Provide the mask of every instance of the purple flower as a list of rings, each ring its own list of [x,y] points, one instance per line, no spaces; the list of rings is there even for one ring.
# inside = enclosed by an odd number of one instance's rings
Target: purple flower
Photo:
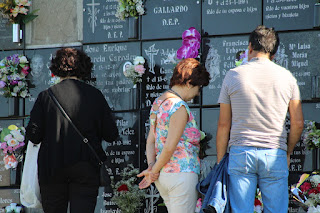
[[[199,32],[193,27],[192,27],[187,30],[183,32],[182,36],[183,42],[182,41],[183,45],[179,49],[177,52],[177,57],[178,59],[189,58],[196,58],[198,55],[198,49],[200,48],[201,36]]]
[[[198,49],[190,46],[183,45],[183,46],[178,49],[177,53],[177,57],[178,59],[189,58],[196,58],[198,55]]]
[[[9,83],[12,85],[14,85],[18,84],[18,81],[14,80]]]
[[[4,88],[6,85],[7,84],[3,81],[0,81],[0,88]]]
[[[195,47],[193,48],[199,49],[200,47],[200,43],[198,39],[194,37],[186,37],[183,41],[183,45],[188,46]]]
[[[199,32],[193,27],[192,27],[187,30],[183,32],[182,37],[183,41],[186,37],[191,37],[196,38],[200,43],[201,39],[201,36]]]

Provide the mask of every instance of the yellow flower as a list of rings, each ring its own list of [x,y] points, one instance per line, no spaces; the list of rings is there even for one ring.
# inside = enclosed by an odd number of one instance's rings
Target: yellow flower
[[[10,130],[18,130],[18,127],[15,125],[11,125],[7,128]]]

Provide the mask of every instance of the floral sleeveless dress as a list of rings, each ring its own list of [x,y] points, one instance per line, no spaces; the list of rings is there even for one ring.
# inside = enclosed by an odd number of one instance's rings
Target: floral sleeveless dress
[[[161,172],[170,173],[177,173],[184,172],[200,174],[200,161],[199,157],[200,143],[201,134],[193,115],[188,106],[186,102],[179,98],[168,98],[162,102],[162,100],[156,99],[154,104],[160,106],[156,111],[152,106],[150,114],[156,114],[157,118],[156,120],[155,143],[155,149],[157,158],[159,157],[162,151],[167,138],[170,118],[173,113],[177,111],[180,107],[184,106],[186,109],[189,116],[185,129],[170,160],[161,170]],[[154,118],[151,122],[151,124],[154,124],[155,120]]]

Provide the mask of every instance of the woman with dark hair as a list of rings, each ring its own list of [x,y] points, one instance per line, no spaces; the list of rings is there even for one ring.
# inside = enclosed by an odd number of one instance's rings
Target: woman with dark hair
[[[170,83],[170,90],[163,93],[160,97],[155,100],[150,112],[150,122],[151,126],[147,140],[146,151],[147,155],[148,169],[137,175],[140,177],[145,176],[138,186],[144,189],[154,182],[164,201],[169,213],[194,213],[196,205],[197,197],[196,185],[198,182],[198,176],[200,173],[199,146],[200,138],[200,131],[190,110],[186,102],[191,100],[200,93],[201,88],[208,85],[210,79],[209,74],[205,68],[195,59],[189,58],[181,61],[175,68]]]
[[[104,97],[100,91],[92,86],[83,81],[90,80],[93,65],[89,57],[82,51],[72,48],[64,48],[57,51],[55,56],[52,60],[50,69],[53,74],[61,78],[61,82],[40,93],[33,107],[30,117],[30,121],[26,129],[26,141],[30,141],[36,144],[41,143],[38,158],[38,175],[43,208],[45,213],[60,213],[67,212],[69,202],[70,204],[70,213],[93,213],[95,208],[99,185],[99,163],[92,152],[61,112],[50,96],[48,91],[51,90],[54,95],[75,125],[86,138],[99,156],[102,161],[106,161],[106,156],[101,145],[101,140],[111,141],[116,139],[118,135],[118,130],[112,117],[111,111]]]

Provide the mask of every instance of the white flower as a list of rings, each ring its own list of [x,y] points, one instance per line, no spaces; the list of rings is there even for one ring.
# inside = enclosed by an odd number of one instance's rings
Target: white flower
[[[141,5],[137,4],[136,7],[136,9],[139,15],[143,15],[145,11],[144,12],[144,7]]]
[[[307,213],[320,213],[320,205],[317,205],[317,207],[311,206],[313,207],[309,207]]]
[[[21,135],[21,134],[20,130],[16,129],[18,130],[12,130],[10,131],[11,135],[15,138],[19,135]]]
[[[4,137],[4,141],[8,141],[12,139],[13,138],[11,134],[9,134]]]
[[[136,58],[135,56],[134,62],[133,60],[134,65],[142,64],[142,66],[145,62],[145,59],[141,56],[137,56]]]
[[[16,97],[17,97],[17,93],[12,92],[11,95],[11,96]]]
[[[310,181],[316,184],[317,186],[320,182],[320,175],[314,175],[310,177]]]
[[[27,84],[25,82],[21,81],[19,81],[18,84],[19,88],[21,88],[25,86]]]
[[[20,144],[19,143],[16,139],[15,139],[13,138],[8,141],[7,142],[8,146],[14,147]]]
[[[24,63],[22,64],[28,63],[28,61],[26,57],[24,56],[19,57],[20,59],[20,63]]]
[[[18,93],[20,90],[19,86],[15,86],[13,89],[14,94],[15,93]]]
[[[310,207],[315,205],[315,201],[314,200],[309,198],[309,199],[306,200],[304,204]]]
[[[20,94],[21,97],[24,98],[25,98],[29,95],[27,91],[25,90],[23,90]]]

